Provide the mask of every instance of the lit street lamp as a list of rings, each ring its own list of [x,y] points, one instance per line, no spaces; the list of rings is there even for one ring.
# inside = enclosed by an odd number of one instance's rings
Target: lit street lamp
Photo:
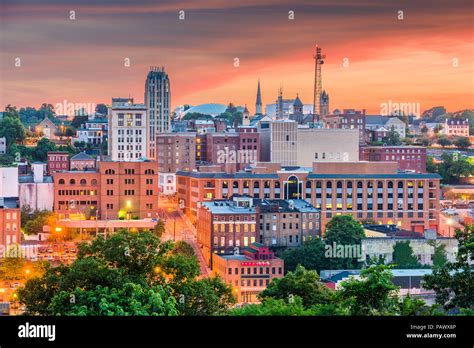
[[[449,218],[447,221],[448,227],[448,237],[451,237],[451,226],[453,222],[453,219]]]

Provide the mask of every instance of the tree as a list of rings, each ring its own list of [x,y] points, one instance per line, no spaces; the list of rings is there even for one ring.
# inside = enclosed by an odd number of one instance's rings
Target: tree
[[[289,302],[293,301],[295,296],[301,297],[303,304],[306,308],[318,304],[330,303],[332,295],[331,291],[325,284],[321,282],[318,273],[312,270],[307,270],[302,266],[298,266],[294,272],[289,272],[282,278],[274,278],[267,288],[258,295],[259,299],[263,300],[267,298],[281,299]]]
[[[43,232],[43,226],[49,226],[51,230],[54,225],[55,221],[55,216],[53,212],[45,210],[40,211],[35,211],[29,214],[25,211],[26,218],[27,220],[23,227],[25,234],[29,235],[33,234],[37,234]],[[23,215],[22,218],[23,220]]]
[[[107,115],[108,111],[108,109],[106,105],[104,104],[97,104],[95,110],[95,112],[103,115]]]
[[[211,315],[221,315],[227,313],[231,305],[235,304],[235,299],[232,293],[232,288],[226,284],[218,277],[213,277],[211,278],[205,278],[195,281],[187,281],[173,286],[174,292],[173,292],[177,300],[177,307],[180,315],[196,316]]]
[[[18,143],[22,143],[26,137],[26,133],[25,129],[21,123],[20,119],[18,117],[14,117],[4,116],[2,120],[0,120],[0,137],[5,137],[6,141],[7,151],[9,150],[12,145]]]
[[[187,257],[181,253],[173,253],[173,242],[162,243],[158,237],[151,232],[143,232],[137,233],[120,230],[105,239],[100,235],[90,243],[80,244],[76,260],[69,266],[64,265],[48,268],[43,276],[29,279],[24,287],[18,291],[20,303],[25,304],[27,314],[52,315],[169,315],[182,314],[179,310],[186,311],[188,305],[210,315],[225,312],[233,299],[231,289],[219,279],[205,280],[197,280],[199,266],[195,257]],[[177,302],[186,291],[185,302]],[[97,302],[98,296],[102,300]]]
[[[155,225],[153,230],[156,236],[160,238],[162,237],[162,236],[165,232],[165,224],[163,220],[161,219],[159,220],[158,220],[156,225]]]
[[[433,259],[433,267],[441,267],[445,265],[447,261],[447,258],[445,249],[445,245],[440,242],[433,240],[434,241],[429,241],[428,244],[432,246],[434,250]]]
[[[458,155],[460,154],[454,153],[456,154],[443,153],[441,157],[442,161],[437,167],[437,172],[442,178],[443,184],[455,184],[459,183],[461,177],[466,177],[474,174],[474,166],[468,161],[467,157]]]
[[[393,284],[392,280],[392,273],[389,266],[381,265],[371,265],[361,271],[359,280],[352,277],[349,280],[341,282],[339,294],[342,300],[347,301],[348,306],[352,315],[392,315],[398,311],[398,287]]]
[[[474,225],[465,226],[464,230],[456,229],[455,236],[458,242],[458,250],[455,262],[446,262],[443,266],[433,268],[432,274],[424,276],[424,288],[429,289],[433,289],[436,293],[436,302],[447,309],[455,307],[467,308],[472,310],[474,307],[474,276],[470,262],[474,257]]]
[[[464,150],[468,149],[472,145],[469,139],[470,138],[464,137],[459,137],[455,139],[454,144],[457,147]]]
[[[394,126],[393,125],[387,134],[387,136],[383,138],[383,141],[386,145],[391,146],[398,146],[402,144],[399,133],[395,130]]]
[[[298,265],[302,265],[305,269],[314,270],[319,272],[323,269],[327,269],[329,266],[328,260],[325,256],[325,243],[319,238],[312,238],[304,243],[300,248],[288,249],[281,256],[285,263],[285,272],[295,271]]]
[[[194,257],[196,256],[193,247],[188,243],[184,241],[181,240],[176,242],[172,251],[172,253],[176,254],[180,254],[185,256],[189,258]]]
[[[3,257],[0,262],[0,276],[2,280],[17,280],[23,278],[23,273],[22,271],[25,265],[25,259],[18,257]]]
[[[81,127],[81,125],[85,124],[88,120],[88,116],[86,114],[85,116],[77,115],[78,116],[74,116],[73,120],[71,122],[71,126],[77,129]]]
[[[232,310],[231,315],[240,316],[306,316],[314,314],[312,310],[304,307],[303,302],[301,297],[295,296],[294,300],[290,303],[286,300],[270,298],[266,299],[260,304],[253,304],[247,305],[243,307]]]
[[[97,285],[95,289],[89,290],[83,290],[80,288],[76,288],[72,291],[62,291],[52,299],[51,303],[48,308],[51,313],[56,313],[61,315],[100,316],[173,316],[178,314],[175,305],[176,300],[172,297],[160,286],[153,288],[146,288],[139,284],[127,283],[120,288],[110,288]]]
[[[354,219],[351,215],[337,215],[330,220],[326,225],[325,238],[325,243],[331,247],[338,246],[346,248],[351,247],[351,250],[360,252],[362,240],[365,236],[364,230],[361,224]],[[356,255],[346,255],[342,258],[330,258],[331,266],[332,269],[348,269],[359,268],[361,264],[359,257],[361,255]]]
[[[421,266],[416,257],[413,253],[413,250],[410,245],[410,241],[399,241],[394,245],[393,252],[393,261],[394,267],[404,269],[411,269],[418,268]]]
[[[441,136],[440,138],[439,136],[437,143],[444,148],[444,147],[452,145],[452,143],[447,137]]]
[[[438,171],[438,167],[437,166],[434,162],[434,158],[431,156],[427,156],[427,160],[426,167],[427,172],[432,173],[436,173]]]

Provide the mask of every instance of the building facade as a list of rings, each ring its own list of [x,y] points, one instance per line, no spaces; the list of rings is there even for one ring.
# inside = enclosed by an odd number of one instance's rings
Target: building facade
[[[171,132],[171,125],[170,114],[171,102],[170,81],[168,75],[165,73],[164,68],[152,67],[147,76],[145,84],[145,96],[144,98],[147,111],[147,120],[148,130],[147,134],[148,138],[147,145],[147,157],[150,159],[156,159],[156,142],[158,133]]]
[[[2,257],[3,252],[7,251],[10,245],[20,243],[21,241],[21,213],[19,205],[19,201],[17,197],[0,197],[0,246],[2,246],[0,254]]]
[[[272,280],[276,278],[282,278],[284,275],[284,261],[276,256],[266,247],[258,243],[254,243],[244,250],[243,254],[213,255],[213,271],[214,275],[219,275],[225,283],[232,287],[233,293],[237,299],[237,303],[259,303],[257,296],[261,291],[266,289]]]
[[[56,171],[60,171],[69,170],[69,164],[70,166],[69,159],[69,153],[65,151],[51,151],[47,153],[47,171],[48,175]]]
[[[156,140],[156,160],[158,164],[159,173],[174,173],[179,170],[192,171],[196,165],[196,134],[190,132],[188,133],[158,133]]]
[[[398,164],[398,169],[402,171],[414,171],[418,173],[426,173],[426,148],[421,146],[368,146],[360,148],[360,160],[365,161],[396,161]]]
[[[351,214],[356,220],[371,219],[382,224],[395,224],[403,229],[423,232],[424,228],[438,230],[439,218],[440,177],[436,174],[414,173],[398,173],[396,162],[342,162],[340,163],[313,163],[312,168],[283,167],[275,163],[258,163],[248,171],[230,174],[221,172],[177,172],[177,193],[186,213],[192,220],[196,220],[198,203],[229,197],[235,194],[246,194],[256,198],[283,199],[304,199],[321,211],[321,231],[333,216],[341,214]]]
[[[108,124],[109,122],[107,118],[99,117],[101,118],[96,118],[86,121],[84,125],[77,129],[75,141],[81,142],[85,142],[87,144],[100,145],[104,140],[108,138]]]
[[[108,153],[113,161],[138,161],[147,157],[147,111],[144,104],[133,104],[133,98],[123,103],[122,99],[117,98],[112,100],[112,105],[109,111],[109,126]]]
[[[59,219],[93,219],[110,220],[115,219],[156,218],[158,202],[158,167],[156,162],[148,161],[122,162],[103,161],[98,163],[98,169],[94,171],[78,171],[58,172],[53,174],[54,182],[54,209],[58,214]]]
[[[443,132],[446,136],[454,136],[469,137],[469,120],[467,119],[463,120],[457,119],[448,119],[448,117],[445,121]]]

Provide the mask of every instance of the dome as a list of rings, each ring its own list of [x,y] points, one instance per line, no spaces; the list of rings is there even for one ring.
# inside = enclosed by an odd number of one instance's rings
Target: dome
[[[184,112],[183,115],[184,116],[189,113],[198,113],[207,115],[216,116],[221,114],[224,113],[227,108],[227,106],[222,104],[212,103],[208,103],[206,104],[202,104],[195,106],[192,107]]]

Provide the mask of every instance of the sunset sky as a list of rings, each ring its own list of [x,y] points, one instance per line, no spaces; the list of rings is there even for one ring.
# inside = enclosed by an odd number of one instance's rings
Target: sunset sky
[[[323,69],[323,88],[330,94],[330,110],[347,108],[365,109],[370,113],[379,113],[382,102],[420,103],[421,111],[441,104],[451,111],[474,107],[473,10],[471,1],[450,0],[408,1],[384,0],[345,1],[291,0],[237,0],[229,1],[207,0],[138,0],[94,1],[90,0],[56,1],[12,1],[0,0],[0,108],[8,104],[39,107],[40,103],[110,103],[111,97],[134,97],[136,102],[143,102],[144,86],[147,71],[151,65],[163,66],[170,76],[173,108],[181,104],[221,103],[248,104],[250,110],[254,112],[257,81],[260,77],[264,105],[274,102],[281,84],[285,98],[294,98],[297,92],[304,103],[312,103],[314,72],[313,50],[317,43],[327,56]],[[185,20],[178,20],[179,10],[185,10]],[[294,20],[287,19],[289,10],[294,11]],[[403,10],[404,20],[398,20],[398,10]],[[21,58],[21,67],[15,67],[15,58]],[[124,67],[125,58],[130,58],[131,67]],[[75,11],[76,20],[69,20],[71,10]],[[234,58],[239,58],[240,66],[234,68]],[[343,67],[343,58],[348,58],[349,66]]]

